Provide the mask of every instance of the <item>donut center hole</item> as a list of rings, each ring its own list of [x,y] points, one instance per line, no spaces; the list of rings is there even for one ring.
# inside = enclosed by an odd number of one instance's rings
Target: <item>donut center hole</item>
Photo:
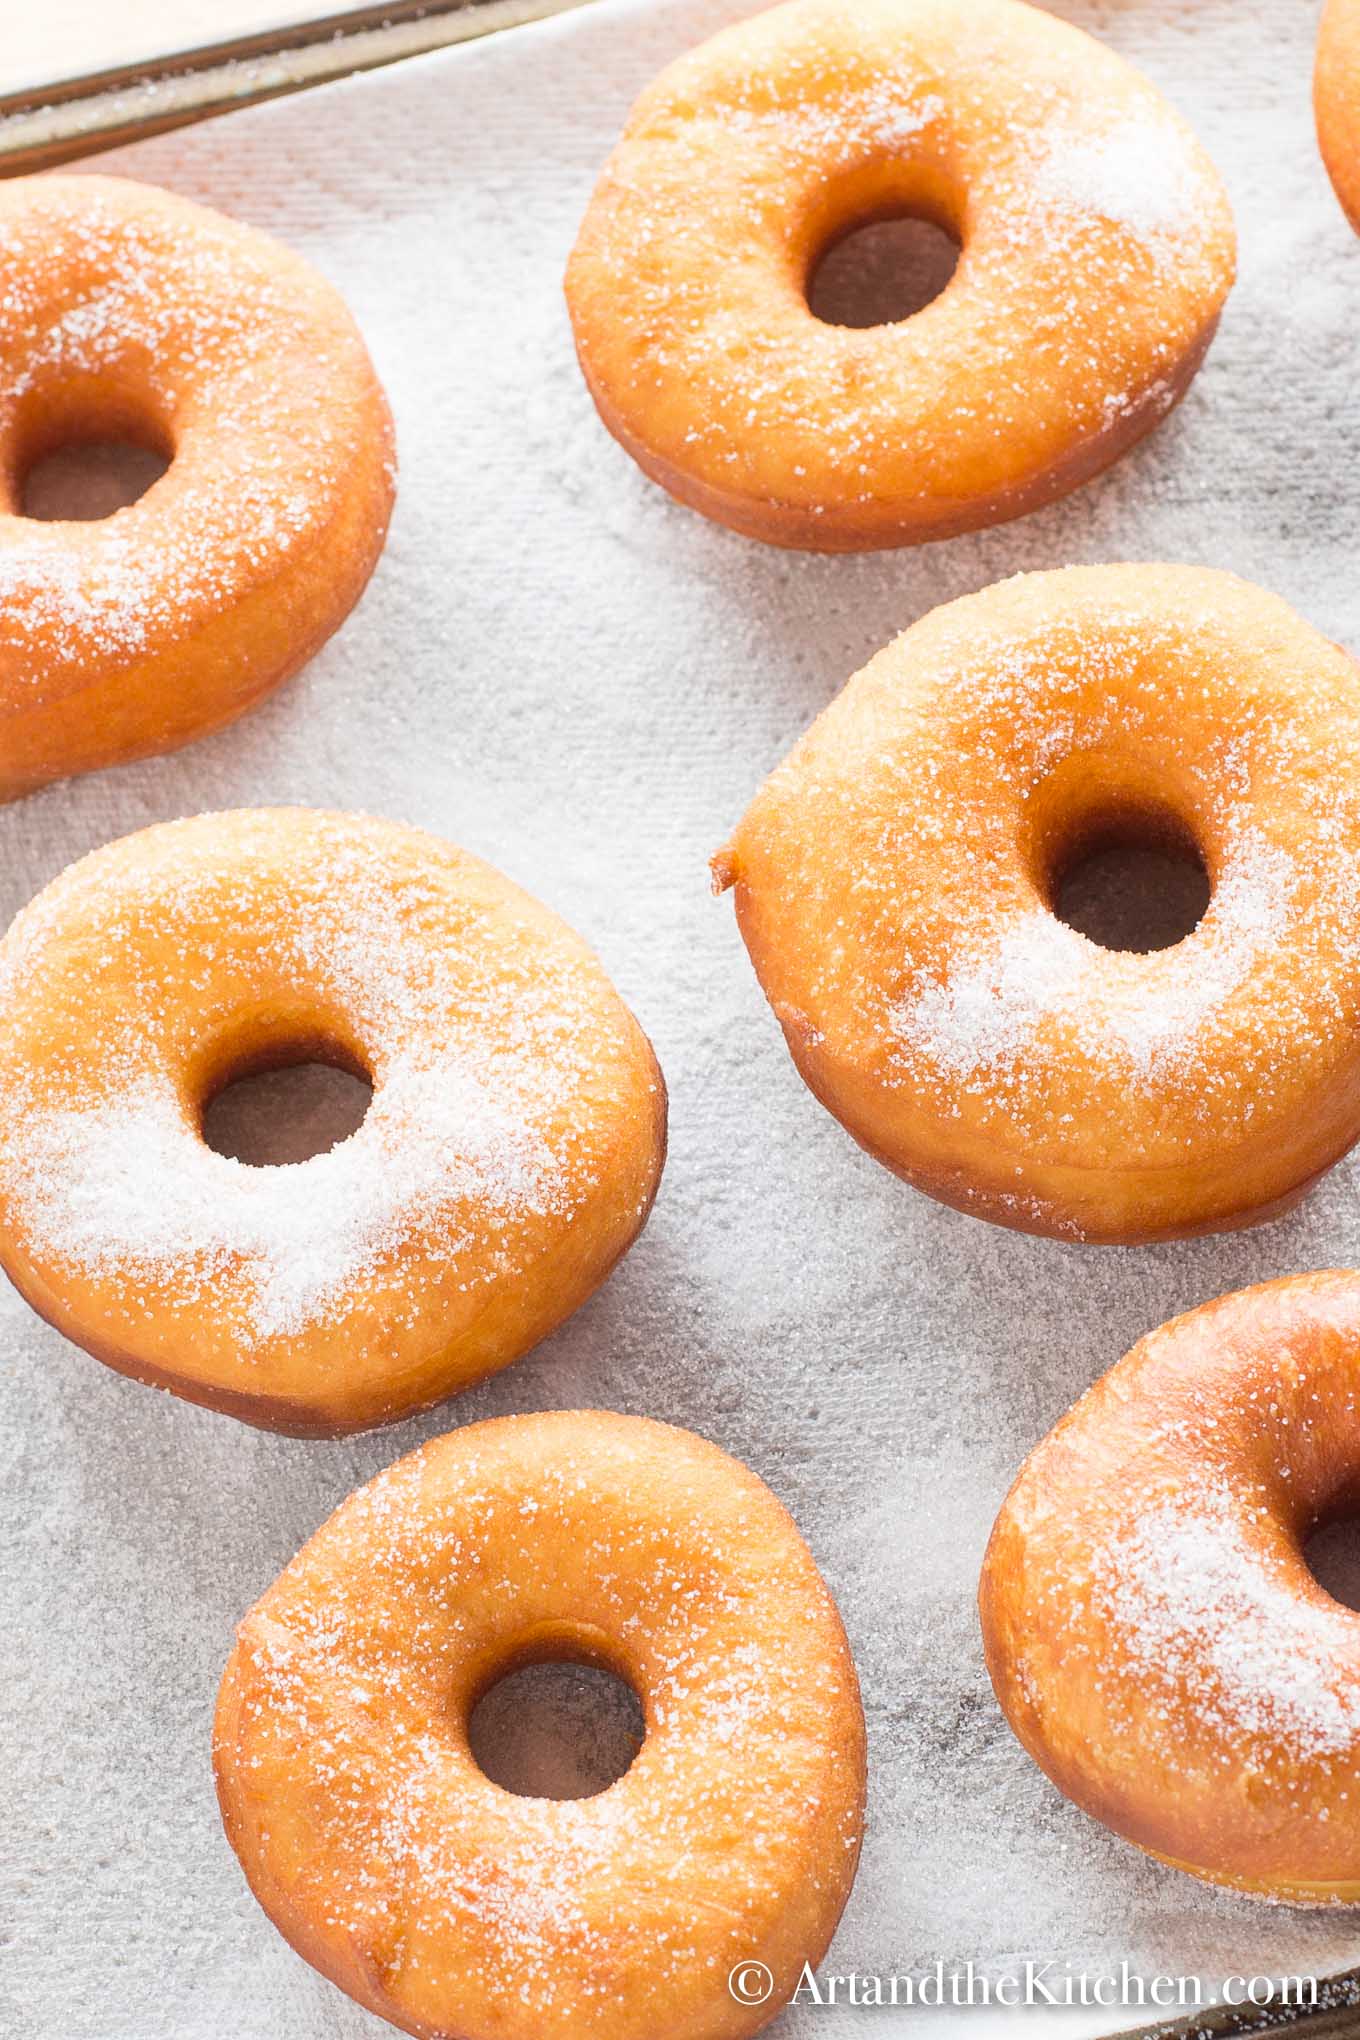
[[[1115,952],[1145,954],[1175,947],[1193,932],[1209,907],[1213,888],[1212,866],[1204,854],[1193,800],[1176,780],[1173,761],[1153,767],[1135,755],[1077,749],[1064,756],[1026,798],[1022,827],[1022,853],[1035,887],[1055,917],[1099,947]]]
[[[37,458],[23,474],[18,492],[21,515],[40,521],[97,521],[137,502],[169,468],[169,455],[156,447],[125,439],[83,439],[54,447]]]
[[[0,457],[0,509],[40,521],[99,521],[135,503],[166,473],[175,452],[175,421],[136,365],[115,363],[97,370],[82,371],[52,364],[35,368],[9,420]]]
[[[255,1167],[281,1166],[301,1162],[328,1151],[357,1131],[366,1116],[373,1094],[371,1082],[354,1071],[325,1062],[303,1061],[286,1066],[244,1073],[228,1081],[208,1101],[202,1113],[202,1136],[206,1145],[219,1154]]]
[[[895,324],[914,316],[942,294],[955,272],[960,254],[959,242],[939,224],[921,217],[896,216],[871,220],[838,234],[823,250],[812,268],[807,285],[807,302],[814,317],[828,325],[859,329]]]
[[[1360,1515],[1342,1515],[1320,1525],[1303,1542],[1303,1555],[1305,1563],[1319,1585],[1336,1601],[1348,1609],[1360,1613]]]
[[[489,1686],[472,1709],[467,1738],[475,1761],[491,1782],[518,1796],[560,1800],[586,1798],[606,1790],[627,1772],[643,1743],[645,1723],[640,1699],[627,1682],[602,1666],[553,1660],[528,1664],[508,1672]]]
[[[1116,842],[1086,850],[1064,865],[1054,887],[1053,911],[1059,919],[1101,947],[1113,951],[1149,953],[1176,946],[1196,928],[1208,907],[1211,887],[1203,862],[1191,847],[1169,842]]]

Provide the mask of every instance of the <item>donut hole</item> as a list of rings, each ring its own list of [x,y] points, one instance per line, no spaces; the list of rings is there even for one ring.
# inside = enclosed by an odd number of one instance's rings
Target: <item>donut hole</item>
[[[205,1144],[219,1154],[256,1168],[297,1164],[328,1151],[356,1132],[364,1120],[373,1096],[372,1083],[364,1073],[339,1057],[327,1060],[305,1059],[244,1068],[216,1089],[203,1107],[200,1126]]]
[[[98,521],[136,503],[168,469],[169,457],[158,449],[124,440],[88,440],[59,447],[41,457],[24,474],[19,491],[22,515],[38,521]]]
[[[1159,841],[1108,842],[1067,861],[1053,888],[1053,910],[1058,919],[1107,950],[1147,954],[1176,946],[1195,930],[1208,906],[1212,887],[1202,860],[1193,848]]]
[[[467,1734],[471,1753],[490,1782],[515,1795],[556,1800],[588,1798],[606,1790],[628,1771],[646,1735],[642,1705],[631,1684],[604,1666],[571,1659],[549,1659],[519,1665],[488,1685],[470,1712]]]
[[[895,324],[915,316],[943,293],[955,272],[961,252],[958,239],[942,225],[930,218],[904,213],[864,220],[838,232],[823,246],[810,271],[806,288],[808,306],[814,317],[824,324],[861,330]]]
[[[1303,1540],[1303,1559],[1314,1579],[1331,1598],[1347,1609],[1360,1613],[1360,1513],[1347,1513],[1326,1519]]]
[[[10,448],[7,508],[36,521],[99,521],[136,502],[165,474],[175,453],[170,425],[142,395],[113,381],[90,380],[53,387],[35,385],[18,419]]]
[[[1193,932],[1207,910],[1212,894],[1211,872],[1186,806],[1177,802],[1171,792],[1150,786],[1139,762],[1089,754],[1073,754],[1061,762],[1029,797],[1026,854],[1035,887],[1056,917],[1098,946],[1112,951],[1147,954],[1173,947]]]

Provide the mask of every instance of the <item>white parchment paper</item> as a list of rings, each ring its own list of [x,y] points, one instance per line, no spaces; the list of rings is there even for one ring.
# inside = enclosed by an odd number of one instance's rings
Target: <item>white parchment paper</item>
[[[1299,0],[1057,0],[1058,10],[1136,59],[1193,120],[1231,185],[1243,270],[1209,363],[1171,423],[1102,480],[1047,512],[990,533],[895,555],[821,559],[761,549],[671,504],[604,435],[574,367],[559,276],[594,175],[636,91],[669,57],[743,10],[739,0],[602,0],[581,14],[206,125],[108,159],[285,236],[330,273],[362,323],[397,412],[402,491],[388,549],[362,607],[301,678],[243,723],[176,756],[58,786],[0,812],[0,914],[7,918],[74,856],[154,820],[221,806],[292,801],[372,809],[454,837],[542,896],[592,939],[654,1040],[671,1089],[671,1158],[652,1224],[607,1288],[552,1341],[494,1381],[417,1423],[338,1445],[273,1438],[118,1379],[0,1294],[4,1856],[16,1936],[0,1966],[0,2030],[34,2040],[339,2040],[386,2031],[297,1960],[252,1902],[218,1826],[208,1761],[210,1709],[235,1620],[349,1489],[427,1435],[493,1413],[586,1404],[643,1412],[696,1428],[752,1464],[791,1506],[842,1604],[859,1666],[872,1736],[870,1826],[861,1875],[828,1968],[882,1970],[1010,1955],[1203,1973],[1339,1967],[1360,1958],[1360,1925],[1236,1902],[1145,1860],[1062,1801],[1014,1744],[986,1685],[972,1603],[990,1521],[1021,1457],[1082,1389],[1147,1328],[1219,1291],[1285,1271],[1360,1261],[1360,1175],[1341,1165],[1295,1216],[1253,1234],[1148,1250],[1084,1251],[1006,1234],[926,1202],[867,1160],[800,1085],[749,969],[728,904],[709,897],[705,864],[765,772],[866,656],[932,605],[1016,570],[1129,557],[1208,562],[1272,585],[1333,637],[1360,642],[1360,252],[1327,188],[1311,130],[1312,7]],[[789,2035],[925,2032],[919,2016],[822,2010],[789,2015]],[[1052,2030],[1039,2011],[1017,2015],[1018,2031]]]

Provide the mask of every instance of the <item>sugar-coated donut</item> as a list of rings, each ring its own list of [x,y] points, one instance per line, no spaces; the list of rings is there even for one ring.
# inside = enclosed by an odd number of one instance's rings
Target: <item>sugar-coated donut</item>
[[[981,1575],[980,1607],[988,1671],[1017,1737],[1062,1792],[1119,1834],[1179,1869],[1242,1890],[1305,1903],[1360,1901],[1360,1615],[1336,1602],[1310,1573],[1301,1545],[1320,1521],[1353,1511],[1360,1488],[1360,1273],[1342,1271],[1289,1277],[1220,1298],[1153,1331],[1091,1389],[1027,1460],[996,1522]]]
[[[354,323],[334,289],[275,240],[162,190],[110,176],[48,175],[0,182],[0,799],[12,798],[48,780],[172,748],[233,718],[297,670],[338,626],[361,593],[382,547],[393,495],[392,429],[385,399]],[[170,466],[138,502],[99,521],[42,523],[20,514],[24,475],[53,448],[87,439],[144,443],[170,457]]]
[[[487,1421],[435,1440],[375,1478],[326,1522],[244,1620],[224,1676],[215,1719],[215,1762],[224,1823],[256,1897],[296,1950],[359,2002],[423,2040],[659,2040],[738,2040],[774,2016],[826,1949],[854,1879],[864,1810],[864,1724],[854,1669],[835,1605],[790,1516],[756,1475],[696,1435],[646,1420],[598,1412],[560,1412]],[[631,1684],[642,1703],[647,1735],[629,1770],[601,1794],[567,1801],[520,1797],[488,1781],[471,1754],[466,1726],[477,1698],[511,1668],[560,1658],[603,1665]]]
[[[906,544],[985,526],[1039,507],[1096,474],[1164,416],[1184,391],[1209,345],[1236,265],[1233,223],[1220,178],[1189,130],[1141,75],[1082,32],[1018,0],[790,0],[720,34],[665,70],[640,98],[591,201],[566,277],[580,363],[605,424],[650,476],[692,507],[756,539],[834,552]],[[950,231],[963,252],[947,289],[913,318],[859,331],[820,322],[809,309],[808,288],[822,254],[860,225],[908,214]]]
[[[1327,0],[1319,30],[1314,79],[1314,107],[1320,148],[1336,194],[1353,227],[1360,233],[1360,0]]]
[[[802,1075],[819,1098],[878,1159],[940,1200],[1021,1230],[1093,1241],[1149,1240],[1243,1224],[1287,1206],[1360,1135],[1360,668],[1271,595],[1222,573],[1172,566],[1113,566],[1024,575],[935,610],[875,658],[841,693],[762,789],[714,867],[718,886],[733,884],[746,946]],[[1213,890],[1207,912],[1184,941],[1152,955],[1104,949],[1054,915],[1059,880],[1088,851],[1127,840],[1178,843],[1198,852]]]
[[[318,1436],[379,1424],[436,1401],[516,1358],[580,1306],[631,1243],[649,1211],[665,1152],[665,1089],[648,1043],[589,950],[560,920],[484,863],[419,831],[385,822],[293,808],[212,815],[150,828],[92,854],[60,876],[17,918],[0,948],[0,1262],[36,1310],[99,1359],[132,1376],[271,1428]],[[220,1088],[248,1071],[320,1059],[370,1077],[374,1099],[359,1130],[330,1150],[289,1166],[257,1169],[209,1149],[202,1137],[203,1109]]]

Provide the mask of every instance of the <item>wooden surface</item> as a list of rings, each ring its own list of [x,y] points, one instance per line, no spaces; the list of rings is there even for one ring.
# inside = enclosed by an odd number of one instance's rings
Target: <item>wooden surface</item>
[[[358,8],[364,0],[40,0],[40,4],[6,9],[7,18],[0,36],[0,94],[34,89],[119,66],[147,63],[203,45],[299,24],[319,15],[342,15]]]

